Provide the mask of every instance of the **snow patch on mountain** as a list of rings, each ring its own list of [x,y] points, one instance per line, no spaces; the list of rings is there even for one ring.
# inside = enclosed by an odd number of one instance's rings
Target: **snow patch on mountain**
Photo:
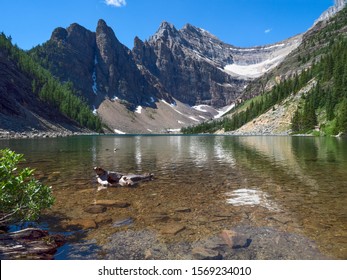
[[[224,107],[220,110],[219,110],[217,115],[214,116],[215,119],[217,119],[221,117],[227,112],[234,108],[235,106],[235,104],[231,104],[231,105]]]
[[[261,76],[265,73],[274,68],[284,59],[285,55],[279,55],[279,56],[265,60],[265,61],[258,63],[246,65],[231,64],[224,67],[224,70],[228,72],[229,74],[237,76],[241,76],[249,78],[257,78]]]
[[[143,106],[137,106],[136,110],[135,111],[136,113],[141,114],[143,108],[141,107]]]
[[[92,112],[94,115],[98,115],[98,114],[97,110],[95,106],[93,106],[93,108]]]
[[[114,129],[114,132],[117,134],[126,134],[126,133],[120,130],[116,129]]]

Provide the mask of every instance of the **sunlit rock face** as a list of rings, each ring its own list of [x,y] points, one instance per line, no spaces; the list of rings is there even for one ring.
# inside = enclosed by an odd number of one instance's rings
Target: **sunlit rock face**
[[[316,20],[315,24],[321,21],[327,20],[329,19],[346,6],[347,2],[347,0],[335,0],[335,2],[334,6],[330,7],[329,9],[322,13],[322,15]]]
[[[135,42],[133,52],[136,62],[142,65],[143,72],[159,80],[165,89],[175,98],[190,105],[207,104],[216,107],[222,107],[235,101],[243,90],[249,81],[262,75],[275,67],[294,49],[301,43],[301,35],[297,36],[276,44],[259,47],[247,48],[240,48],[224,43],[207,31],[188,24],[178,31],[171,23],[163,22],[156,33],[147,41],[143,42],[137,38]]]
[[[126,101],[129,108],[136,108],[137,105],[145,105],[151,107],[155,106],[152,101],[152,96],[160,96],[158,90],[147,81],[136,65],[131,52],[128,48],[119,42],[113,30],[103,20],[99,20],[95,32],[90,31],[83,27],[75,23],[65,29],[60,27],[54,30],[49,41],[33,50],[42,61],[47,61],[47,66],[51,72],[63,82],[71,81],[74,86],[89,104],[97,108],[106,99],[118,98]]]

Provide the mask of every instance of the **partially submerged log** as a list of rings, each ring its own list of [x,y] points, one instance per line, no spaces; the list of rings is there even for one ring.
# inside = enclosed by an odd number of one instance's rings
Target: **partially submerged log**
[[[64,237],[57,235],[51,235],[46,231],[40,229],[32,228],[29,228],[15,232],[7,233],[0,234],[0,259],[53,259],[58,247],[62,246],[65,242]]]
[[[99,167],[94,167],[94,171],[95,171],[97,175],[97,179],[98,183],[104,186],[133,186],[138,183],[146,181],[149,181],[154,179],[154,175],[149,173],[143,174],[123,174],[116,172],[104,170],[103,168]]]

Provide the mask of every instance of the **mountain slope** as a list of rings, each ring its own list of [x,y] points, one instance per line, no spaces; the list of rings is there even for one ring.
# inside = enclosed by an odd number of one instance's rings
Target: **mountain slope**
[[[261,84],[267,83],[268,90],[277,82],[287,80],[294,76],[310,71],[312,72],[312,79],[298,91],[293,92],[287,99],[277,104],[271,113],[273,118],[263,115],[255,119],[250,123],[236,131],[235,133],[259,133],[263,131],[267,131],[267,133],[304,132],[309,132],[316,128],[322,134],[334,134],[347,131],[346,124],[343,124],[343,120],[342,112],[345,95],[344,94],[347,84],[344,84],[343,80],[347,73],[346,67],[347,63],[346,56],[345,39],[347,36],[347,15],[346,8],[342,10],[340,5],[344,5],[345,1],[338,1],[337,6],[333,9],[328,10],[339,12],[335,17],[331,12],[322,14],[325,15],[303,36],[303,44],[290,54],[283,63],[276,70],[250,85],[249,90],[247,94],[255,95],[250,91],[261,90]],[[304,125],[304,119],[309,116],[304,116],[308,110],[309,102],[314,103],[311,118],[315,119],[312,124]],[[334,114],[328,112],[334,111]],[[297,120],[294,119],[297,114]],[[301,124],[295,123],[299,121]]]
[[[29,56],[11,44],[11,40],[2,33],[0,36],[0,128],[0,134],[11,132],[15,133],[39,131],[62,133],[68,133],[86,131],[78,122],[77,117],[82,117],[86,121],[97,119],[88,112],[82,115],[83,106],[81,102],[73,96],[71,92],[68,88],[61,85],[52,78],[49,73],[35,64]],[[71,107],[68,111],[59,106],[59,104],[63,105],[65,103],[59,103],[57,99],[50,94],[45,96],[43,95],[52,85],[55,89],[49,92],[60,94],[70,101],[72,107],[74,101],[79,109]],[[77,121],[72,120],[68,115],[73,112]]]
[[[209,131],[215,131],[221,128],[223,132],[230,130],[236,130],[232,133],[241,134],[285,134],[293,132],[307,133],[316,129],[320,131],[315,134],[334,134],[347,131],[347,95],[346,91],[347,85],[347,9],[345,8],[329,20],[325,19],[315,24],[308,32],[304,34],[302,44],[287,56],[285,60],[279,66],[263,76],[251,82],[243,94],[243,99],[253,98],[237,107],[226,119],[215,123],[210,123],[208,127]],[[194,132],[203,132],[197,127]],[[204,124],[203,128],[208,126]],[[188,132],[193,129],[187,129]]]
[[[277,44],[267,46],[250,48],[238,48],[220,41],[217,37],[204,30],[188,24],[178,31],[171,23],[163,22],[157,32],[148,41],[143,42],[137,38],[133,50],[134,56],[138,64],[143,66],[145,74],[154,76],[173,97],[189,105],[206,104],[216,107],[221,107],[235,102],[249,81],[275,67],[286,55],[300,44],[301,39],[300,35]],[[255,74],[249,75],[246,69],[250,69],[253,67]]]

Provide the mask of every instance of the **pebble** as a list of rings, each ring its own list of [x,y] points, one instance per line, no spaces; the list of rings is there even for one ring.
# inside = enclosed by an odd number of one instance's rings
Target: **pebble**
[[[153,221],[156,222],[166,222],[170,219],[169,215],[165,214],[156,214],[152,216]]]
[[[182,207],[183,208],[179,208],[175,209],[175,212],[183,213],[187,213],[191,212],[191,209],[190,208]]]

